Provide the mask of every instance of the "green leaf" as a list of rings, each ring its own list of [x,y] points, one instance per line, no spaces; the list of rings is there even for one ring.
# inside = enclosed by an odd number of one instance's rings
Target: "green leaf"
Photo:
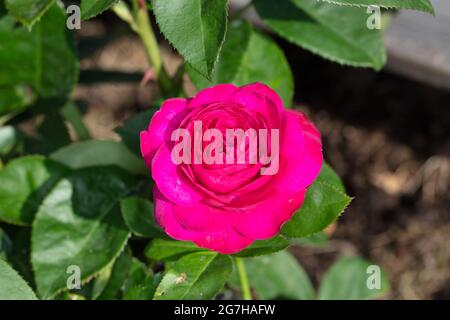
[[[73,128],[77,134],[79,140],[87,140],[91,138],[90,134],[88,130],[83,121],[83,119],[78,106],[75,102],[70,101],[64,105],[61,110],[61,115],[68,121],[69,121]]]
[[[291,244],[295,245],[304,246],[325,246],[329,243],[327,235],[323,231],[319,231],[321,232],[314,233],[308,236],[300,238],[294,238],[290,239]]]
[[[77,169],[94,166],[107,165],[115,165],[134,174],[147,174],[148,171],[145,166],[143,160],[130,151],[126,146],[119,142],[103,140],[90,140],[82,142],[76,143],[66,146],[50,155],[50,158],[63,164],[73,169]]]
[[[345,188],[343,183],[339,176],[336,173],[331,167],[330,165],[325,162],[324,162],[321,169],[320,174],[318,178],[337,188],[340,192],[345,192]]]
[[[0,157],[10,154],[19,143],[22,138],[22,134],[13,126],[3,126],[5,127],[0,127]]]
[[[151,109],[139,113],[131,117],[124,122],[122,126],[115,129],[115,130],[122,138],[123,143],[128,146],[131,150],[140,156],[141,155],[140,148],[140,132],[147,129],[149,125],[151,119],[157,108],[149,108]]]
[[[386,61],[386,54],[380,30],[369,30],[366,25],[368,16],[365,8],[361,8],[345,6],[339,6],[315,0],[281,0],[277,1],[255,0],[254,4],[259,14],[268,26],[285,39],[323,57],[339,63],[362,67],[371,67],[378,71],[383,67]]]
[[[150,270],[147,270],[146,266],[136,258],[133,258],[130,273],[124,284],[123,295],[123,300],[150,300],[153,298],[156,287],[154,280],[153,275]]]
[[[31,228],[20,228],[11,235],[12,243],[12,247],[8,256],[8,260],[16,271],[25,279],[25,281],[34,287],[34,276],[30,260],[31,244]]]
[[[0,300],[37,300],[36,296],[32,290],[24,280],[18,275],[16,271],[9,266],[4,260],[0,258]]]
[[[100,300],[110,300],[119,298],[119,293],[130,271],[131,266],[132,262],[132,258],[131,253],[126,248],[117,259],[114,263],[110,272],[109,277],[106,284],[102,289],[100,294],[95,296]],[[93,288],[98,288],[97,281],[103,281],[96,279],[96,283]]]
[[[324,165],[319,176],[313,184],[308,189],[306,197],[302,206],[294,215],[291,220],[282,227],[281,233],[288,237],[300,238],[305,237],[323,230],[329,225],[334,222],[349,204],[353,198],[346,195],[342,188],[342,184],[337,176],[333,173],[331,168],[326,165]]]
[[[30,27],[51,7],[55,0],[6,0],[6,6],[8,10],[10,15],[14,17],[25,25]]]
[[[104,11],[108,9],[117,2],[119,1],[117,0],[81,0],[81,18],[84,20],[89,19],[96,16]]]
[[[59,98],[66,98],[72,91],[76,83],[78,75],[78,65],[72,35],[66,27],[66,16],[62,8],[54,3],[34,26],[31,32],[24,27],[18,27],[14,18],[9,16],[0,17],[0,71],[0,88],[13,88],[14,87],[23,103],[14,103],[5,107],[0,107],[2,113],[23,107],[30,100],[29,96],[37,96],[44,99]],[[0,93],[0,101],[4,100],[4,89]],[[26,93],[27,87],[31,88],[31,93]]]
[[[159,275],[148,275],[142,282],[128,289],[128,291],[124,293],[123,300],[152,300],[153,297],[160,280],[161,280]]]
[[[153,239],[145,250],[145,254],[147,258],[158,261],[169,261],[174,260],[180,258],[180,256],[199,251],[205,251],[205,249],[198,247],[194,243],[185,241],[167,240],[159,239]]]
[[[224,40],[227,26],[227,0],[153,0],[153,8],[157,22],[162,32],[169,41],[193,68],[206,77],[210,76],[217,60]]]
[[[239,21],[235,21],[230,26],[227,32],[226,39],[221,52],[219,60],[216,67],[209,80],[192,68],[188,67],[187,69],[191,79],[199,90],[220,83],[233,83],[239,86],[255,82],[261,82],[266,84],[275,90],[281,97],[286,107],[290,107],[292,102],[294,87],[293,77],[289,66],[283,52],[273,40],[266,36],[254,30],[249,23]]]
[[[21,85],[6,85],[4,86],[0,86],[0,115],[9,113],[10,112],[19,112],[29,105],[33,102],[34,98],[32,91],[27,88],[27,86]]]
[[[356,300],[377,298],[389,291],[389,282],[387,276],[379,267],[368,261],[359,257],[347,257],[341,259],[332,266],[324,276],[319,289],[318,298],[322,300]],[[379,275],[379,283],[373,282],[371,281]],[[379,285],[379,290],[375,287]],[[376,285],[372,288],[370,285]]]
[[[32,222],[40,204],[46,195],[68,170],[65,167],[53,161],[47,159],[41,156],[29,156],[12,160],[0,173],[0,220],[13,224],[20,225],[28,225]]]
[[[12,243],[9,237],[4,230],[0,227],[0,259],[2,259],[6,260],[8,255],[10,252],[12,247]]]
[[[385,8],[412,9],[423,11],[429,13],[434,14],[434,10],[432,5],[429,0],[318,0],[333,4],[355,6],[359,7],[378,6]]]
[[[25,140],[25,149],[27,154],[40,154],[47,155],[70,143],[71,141],[68,129],[61,115],[56,112],[52,112],[45,115],[44,121],[40,125],[37,130],[35,137],[27,137]]]
[[[284,238],[285,237],[280,236],[276,236],[272,238],[267,240],[259,240],[255,241],[252,245],[238,253],[233,255],[239,257],[248,257],[264,255],[276,252],[284,249],[289,246],[289,241]]]
[[[255,290],[259,298],[265,300],[279,298],[303,300],[310,300],[314,298],[314,290],[308,276],[293,256],[286,251],[281,251],[271,255],[245,259],[244,261],[250,284]],[[235,271],[231,280],[231,284],[236,287],[239,287],[239,279]]]
[[[120,199],[128,194],[136,184],[136,180],[121,170],[115,167],[93,167],[75,171],[57,184],[43,202],[37,214],[33,225],[32,240],[32,253],[31,258],[39,294],[44,298],[50,298],[65,289],[68,275],[66,271],[69,266],[76,265],[81,269],[81,282],[86,282],[108,266],[122,251],[130,234],[124,222],[120,212],[119,203]]]
[[[198,252],[186,255],[176,262],[173,267],[166,272],[157,289],[155,295],[155,300],[176,300],[211,299],[223,288],[228,277],[232,270],[232,263],[230,257],[225,255],[221,255],[215,252]]]
[[[121,201],[121,209],[125,222],[131,231],[135,234],[139,236],[146,237],[155,237],[164,235],[164,232],[159,228],[154,220],[154,212],[153,203],[147,200],[137,197],[129,197]]]

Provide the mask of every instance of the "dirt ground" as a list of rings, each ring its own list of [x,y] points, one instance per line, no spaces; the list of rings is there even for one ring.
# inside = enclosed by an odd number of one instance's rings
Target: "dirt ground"
[[[296,80],[296,102],[313,120],[323,134],[325,157],[342,177],[350,195],[356,198],[339,220],[329,246],[293,249],[295,254],[317,285],[324,272],[339,255],[359,254],[372,260],[387,272],[393,289],[387,298],[400,299],[450,299],[450,92],[441,91],[388,73],[339,66],[316,57],[282,41]],[[157,89],[153,82],[140,86],[133,82],[126,84],[113,84],[79,85],[74,96],[86,102],[88,107],[85,120],[96,138],[117,138],[112,130],[131,114],[149,107]],[[145,55],[138,40],[130,35],[119,37],[89,57],[82,60],[82,69],[98,69],[144,73],[147,67]],[[96,21],[84,23],[79,39],[111,33],[111,29]],[[168,68],[174,70],[180,59],[167,48],[164,55]]]

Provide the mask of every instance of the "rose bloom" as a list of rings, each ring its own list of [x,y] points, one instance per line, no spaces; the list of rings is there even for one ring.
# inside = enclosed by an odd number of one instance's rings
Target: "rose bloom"
[[[147,131],[141,132],[140,138],[141,152],[155,182],[154,195],[155,219],[168,235],[175,239],[191,241],[202,247],[226,254],[236,253],[249,246],[256,240],[261,240],[273,237],[303,203],[307,189],[318,175],[323,162],[322,147],[320,133],[304,114],[293,110],[284,109],[280,97],[269,87],[260,83],[239,87],[229,84],[218,85],[201,91],[194,97],[189,99],[177,98],[166,100],[152,118]],[[172,150],[178,142],[171,139],[173,131],[180,128],[189,130],[193,134],[194,121],[202,121],[202,131],[213,128],[222,131],[224,138],[226,129],[268,129],[269,135],[268,142],[270,150],[270,129],[279,129],[279,167],[274,175],[261,175],[261,168],[271,166],[260,162],[250,164],[247,157],[244,163],[230,163],[196,164],[176,163],[172,158]],[[208,142],[204,141],[201,148],[207,148]],[[244,146],[248,149],[248,143]]]

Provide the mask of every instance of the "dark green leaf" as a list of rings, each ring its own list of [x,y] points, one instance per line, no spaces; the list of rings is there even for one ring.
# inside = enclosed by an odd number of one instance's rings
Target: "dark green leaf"
[[[283,52],[276,43],[266,36],[252,29],[251,25],[244,22],[236,21],[230,25],[226,37],[217,65],[209,80],[193,69],[188,67],[188,72],[192,80],[198,89],[202,89],[220,83],[233,83],[239,86],[250,83],[257,82],[265,83],[279,93],[286,107],[290,107],[292,102],[294,86],[292,74]]]
[[[89,19],[101,13],[111,7],[114,3],[118,2],[118,0],[81,0],[81,18],[84,19]]]
[[[36,137],[27,137],[25,140],[25,151],[29,154],[40,154],[47,155],[57,150],[70,143],[71,141],[67,127],[63,119],[59,113],[55,112],[52,112],[45,115],[44,121],[40,125],[36,133]]]
[[[147,129],[149,125],[151,119],[157,108],[149,108],[151,109],[139,113],[133,116],[126,120],[122,126],[115,129],[116,132],[122,137],[122,141],[133,151],[137,154],[141,156],[140,147],[140,132]]]
[[[0,259],[0,300],[35,300],[37,299],[33,291],[23,279],[18,275],[16,271],[9,266],[1,257]]]
[[[413,9],[422,11],[427,12],[433,14],[434,12],[433,7],[429,0],[319,0],[324,1],[333,4],[341,5],[358,6],[356,7],[379,6],[385,8],[396,8]]]
[[[313,184],[308,189],[305,201],[300,209],[296,212],[291,220],[283,226],[281,232],[288,237],[298,238],[305,237],[323,230],[338,218],[338,217],[350,203],[352,199],[344,193],[339,179],[328,166],[324,165],[319,176]]]
[[[380,30],[369,30],[366,25],[368,17],[365,8],[361,8],[345,6],[339,6],[315,0],[282,0],[276,1],[254,0],[255,7],[265,23],[272,29],[287,40],[323,57],[339,63],[363,67],[372,67],[377,70],[381,69],[386,61],[386,54],[381,35]]]
[[[120,213],[119,200],[132,191],[137,180],[115,167],[93,167],[76,171],[59,182],[45,199],[38,212],[33,226],[32,239],[32,254],[31,258],[35,274],[38,291],[41,297],[49,298],[66,288],[67,275],[66,271],[69,266],[74,265],[79,267],[81,271],[81,280],[85,282],[95,276],[112,262],[122,251],[130,234]]]
[[[97,299],[102,300],[107,300],[116,299],[119,297],[119,293],[130,271],[132,261],[132,257],[129,251],[125,249],[119,257],[115,261],[109,276],[106,286],[103,287],[103,289]]]
[[[123,299],[126,300],[151,300],[154,296],[155,291],[159,283],[160,279],[159,275],[148,275],[141,283],[136,285],[132,287],[124,294]]]
[[[252,245],[240,252],[234,255],[240,257],[247,257],[258,256],[273,253],[285,249],[289,245],[289,241],[281,236],[276,236],[272,238],[267,240],[259,240],[255,241]]]
[[[4,169],[0,171],[0,220],[10,223],[20,225],[30,225],[43,199],[53,186],[60,180],[63,175],[67,173],[67,169],[61,165],[55,162],[40,156],[27,156],[11,161]]]
[[[209,77],[213,70],[221,49],[225,36],[227,24],[227,0],[153,0],[153,8],[157,22],[162,32],[169,41],[185,59],[189,63],[203,76]]]
[[[203,252],[191,253],[183,257],[175,263],[173,267],[166,272],[157,289],[155,295],[155,300],[175,300],[212,299],[224,286],[226,281],[232,270],[232,263],[230,257],[225,255],[221,255],[215,252],[207,252]]]
[[[30,260],[31,244],[31,228],[20,228],[11,235],[12,243],[12,247],[8,256],[8,260],[14,268],[28,283],[34,287],[34,277],[32,268]]]
[[[29,101],[30,94],[26,93],[26,85],[32,89],[32,96],[38,96],[44,98],[67,97],[71,92],[76,83],[78,71],[78,64],[75,53],[73,40],[69,31],[66,27],[66,16],[62,8],[55,3],[34,26],[31,32],[24,27],[18,27],[14,18],[7,16],[0,18],[0,68],[0,88],[15,88],[22,100]],[[21,103],[14,107],[18,100],[16,97],[14,104],[0,107],[0,113],[23,107],[25,103]],[[0,93],[0,101],[5,98]]]
[[[0,227],[0,259],[2,259],[6,260],[9,253],[10,253],[12,245],[12,243],[9,237],[4,230]]]
[[[115,165],[134,174],[147,174],[148,171],[145,166],[143,160],[130,151],[126,146],[119,142],[102,140],[89,140],[84,142],[74,143],[59,150],[50,155],[50,158],[64,164],[72,169],[76,169],[94,166],[107,165]]]
[[[368,261],[359,257],[346,257],[336,262],[324,276],[319,289],[318,298],[322,300],[358,300],[375,298],[381,296],[389,291],[389,282],[387,276],[379,267]],[[375,277],[379,277],[375,282],[371,282]]]
[[[282,251],[271,255],[263,256],[259,257],[244,259],[246,270],[249,278],[250,286],[255,289],[258,298],[265,300],[279,298],[305,300],[310,300],[314,298],[314,290],[308,276],[292,255],[286,251]],[[239,279],[235,271],[231,280],[234,287],[239,287]]]
[[[168,261],[177,259],[181,256],[198,251],[205,251],[205,249],[198,247],[194,243],[185,241],[168,240],[158,239],[154,239],[145,250],[145,255],[150,259],[160,261]]]
[[[135,234],[139,236],[146,237],[155,237],[164,235],[164,232],[159,228],[154,220],[154,214],[153,203],[147,200],[137,197],[129,197],[121,201],[121,209],[125,222],[131,231]]]
[[[146,268],[144,264],[133,257],[130,273],[124,284],[123,293],[123,300],[151,300],[153,296],[156,289],[156,285],[154,285],[154,281],[152,272]]]
[[[51,6],[56,0],[6,0],[6,4],[9,14],[14,17],[25,25],[31,27]]]

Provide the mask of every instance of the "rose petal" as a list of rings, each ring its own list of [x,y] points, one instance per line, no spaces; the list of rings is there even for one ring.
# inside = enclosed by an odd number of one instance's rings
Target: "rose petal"
[[[318,177],[323,161],[322,147],[320,134],[311,122],[302,113],[288,111],[285,115],[285,124],[283,132],[282,143],[280,154],[280,170],[274,178],[274,184],[279,191],[290,193],[308,187]]]
[[[303,203],[306,192],[306,190],[301,190],[291,195],[285,194],[277,194],[254,206],[235,216],[235,229],[240,233],[249,238],[257,240],[267,239],[276,235],[280,230],[281,226],[291,218],[295,212]]]
[[[240,90],[248,92],[248,91],[257,92],[257,93],[266,97],[272,101],[275,106],[276,106],[279,112],[281,112],[284,110],[283,103],[279,95],[272,89],[268,86],[264,84],[257,82],[255,83],[249,84],[241,87]]]
[[[152,177],[162,194],[170,200],[175,203],[182,206],[187,206],[192,205],[198,202],[203,198],[200,192],[185,175],[179,166],[178,166],[172,161],[171,152],[167,143],[163,143],[158,149],[152,161],[151,167]]]
[[[155,113],[151,120],[147,131],[141,131],[140,138],[141,152],[148,167],[150,167],[150,162],[159,146],[166,141],[170,141],[171,133],[175,130],[182,119],[182,117],[185,113],[187,104],[186,99],[178,98],[172,98],[174,99],[169,99],[164,102],[159,110]]]
[[[217,102],[223,102],[229,100],[230,96],[239,89],[235,85],[229,84],[221,84],[205,89],[201,91],[193,98],[189,102],[189,108],[193,108]]]
[[[279,122],[280,114],[275,102],[266,95],[260,93],[260,92],[252,90],[244,86],[233,94],[231,98],[231,101],[243,106],[248,110],[261,114],[264,118],[269,127],[267,129],[279,127]]]
[[[229,227],[216,231],[209,231],[199,232],[190,230],[183,227],[175,217],[173,208],[177,205],[172,204],[156,187],[154,191],[155,214],[156,220],[169,236],[175,239],[185,241],[192,241],[201,247],[217,251],[223,254],[232,254],[240,251],[249,246],[254,241],[241,235],[234,229]]]

